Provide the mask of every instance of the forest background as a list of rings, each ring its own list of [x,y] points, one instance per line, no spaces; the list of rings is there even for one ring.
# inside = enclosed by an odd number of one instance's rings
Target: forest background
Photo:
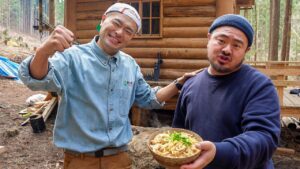
[[[247,55],[246,60],[251,61],[283,60],[282,56],[282,50],[288,48],[287,50],[289,57],[285,60],[294,61],[300,61],[300,0],[255,0],[255,4],[252,9],[241,9],[241,14],[250,20],[255,30],[255,40],[251,50]],[[38,4],[39,0],[0,0],[0,26],[2,31],[8,30],[26,34],[32,36],[42,39],[46,36],[48,36],[48,32],[40,33],[32,27],[38,25]],[[64,0],[55,0],[55,25],[59,24],[63,25],[64,15]],[[43,19],[46,23],[48,19],[48,0],[43,0]],[[289,7],[291,10],[290,19],[287,23],[285,16],[286,4],[290,3]],[[278,30],[275,29],[275,36],[278,36],[277,40],[272,40],[271,32],[274,37],[274,32],[273,28],[277,28],[272,21],[272,16],[274,20],[275,15],[275,21],[278,25]],[[283,41],[284,37],[290,35],[288,47],[282,47],[286,46]],[[289,22],[290,20],[290,31],[284,30],[284,25]],[[273,16],[271,15],[273,10]]]

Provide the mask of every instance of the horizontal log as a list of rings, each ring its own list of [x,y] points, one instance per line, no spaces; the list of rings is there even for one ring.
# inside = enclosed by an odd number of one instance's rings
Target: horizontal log
[[[163,5],[164,7],[179,6],[199,6],[210,5],[214,5],[216,4],[216,0],[200,0],[202,1],[196,0],[165,0],[163,1]]]
[[[163,63],[160,66],[161,69],[167,68],[170,69],[199,69],[204,67],[208,67],[209,63],[207,60],[199,60],[193,59],[195,60],[176,59],[163,59]],[[136,58],[137,63],[143,68],[154,68],[155,64],[157,61],[157,59],[152,59]]]
[[[290,86],[290,87],[294,86],[292,87],[300,86],[300,81],[298,80],[299,81],[295,80],[272,80],[272,81],[276,87],[285,87]]]
[[[128,47],[151,47],[170,48],[205,48],[207,44],[208,41],[207,38],[165,38],[163,39],[134,39],[131,41],[129,43]]]
[[[107,8],[113,4],[115,3],[112,1],[97,1],[95,2],[91,2],[81,3],[77,3],[77,12],[86,11],[91,11],[89,12],[96,11],[106,11]]]
[[[201,38],[185,38],[187,39],[179,38],[168,38],[166,39],[157,39],[159,40],[153,39],[134,39],[129,42],[128,47],[132,48],[134,47],[157,48],[161,47],[162,48],[205,48],[207,44],[207,39]],[[88,39],[84,39],[78,38],[77,40],[82,44],[90,42],[91,39],[87,38]]]
[[[91,11],[93,12],[89,11],[77,12],[77,20],[98,20],[100,21],[105,11],[104,10],[102,11],[96,10],[98,11]]]
[[[207,49],[205,48],[126,48],[122,50],[135,58],[157,58],[157,54],[160,52],[162,57],[168,59],[207,59]]]
[[[89,2],[95,2],[104,1],[108,1],[106,0],[76,0],[78,4],[79,3],[83,3],[82,2],[84,3]]]
[[[281,116],[285,116],[290,117],[300,118],[300,107],[285,106],[281,106]]]
[[[77,20],[76,24],[77,30],[95,30],[97,25],[99,24],[99,20]]]
[[[216,17],[164,17],[163,22],[163,27],[206,27],[204,26],[209,27],[215,18]]]
[[[183,75],[184,75],[184,73],[195,71],[197,69],[160,69],[160,74],[159,78],[162,79],[173,80]],[[142,71],[143,75],[147,76],[148,75],[153,75],[153,68],[142,68]]]
[[[178,17],[197,17],[201,16],[206,17],[215,17],[216,15],[216,7],[214,6],[194,6],[190,7],[165,7],[163,11],[165,17],[171,17],[169,16]]]
[[[295,152],[295,150],[293,149],[288,148],[278,147],[275,152],[276,155],[293,156],[294,156]]]
[[[206,38],[207,36],[208,31],[209,27],[167,27],[163,28],[163,37],[166,38]]]
[[[96,29],[96,28],[93,30],[82,30],[76,31],[75,36],[76,34],[77,39],[84,39],[82,38],[87,39],[92,39],[94,36],[99,34]]]

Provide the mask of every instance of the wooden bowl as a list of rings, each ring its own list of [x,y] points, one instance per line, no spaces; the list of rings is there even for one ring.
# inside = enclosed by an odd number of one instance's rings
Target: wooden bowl
[[[197,159],[197,158],[200,154],[200,150],[190,156],[186,157],[171,157],[163,156],[154,151],[152,147],[150,146],[152,145],[151,141],[159,134],[164,133],[169,131],[170,133],[177,132],[181,132],[190,134],[199,142],[203,141],[203,140],[199,135],[192,131],[184,129],[176,128],[167,128],[163,130],[161,130],[152,134],[149,139],[147,145],[151,153],[156,161],[161,165],[167,168],[179,168],[181,165],[189,163]]]

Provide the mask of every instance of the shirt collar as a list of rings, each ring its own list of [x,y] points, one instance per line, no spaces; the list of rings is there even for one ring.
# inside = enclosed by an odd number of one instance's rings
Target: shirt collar
[[[107,65],[110,59],[118,66],[120,62],[120,51],[119,51],[114,55],[112,55],[112,56],[103,51],[103,49],[102,48],[98,46],[97,42],[100,38],[100,36],[98,35],[93,38],[93,39],[90,43],[91,46],[93,51],[100,60],[104,65]]]

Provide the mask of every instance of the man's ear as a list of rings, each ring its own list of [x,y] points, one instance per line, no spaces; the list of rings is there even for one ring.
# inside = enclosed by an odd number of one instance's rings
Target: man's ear
[[[246,51],[244,52],[246,53],[251,50],[251,47],[247,47]]]
[[[100,23],[101,25],[106,18],[106,15],[103,15],[101,19]]]
[[[102,18],[99,23],[96,27],[96,29],[99,33],[101,29],[101,27],[102,25],[104,20],[106,19],[106,15],[103,15]]]
[[[208,33],[207,36],[208,40],[212,39],[211,38],[211,33]]]

